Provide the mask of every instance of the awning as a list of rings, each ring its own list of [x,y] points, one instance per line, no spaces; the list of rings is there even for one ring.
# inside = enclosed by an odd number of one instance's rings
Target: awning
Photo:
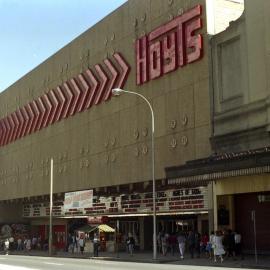
[[[88,224],[85,225],[77,229],[76,231],[78,231],[86,233],[90,233],[98,229],[98,230],[102,232],[106,232],[108,233],[113,232],[111,233],[116,232],[114,231],[116,230],[111,227],[105,224],[103,224],[92,226]]]
[[[113,232],[111,233],[116,232],[114,231],[116,230],[111,227],[105,224],[102,224],[98,226],[98,229],[102,232]]]
[[[84,232],[84,233],[88,233],[96,229],[98,227],[96,226],[92,226],[88,224],[84,225],[81,227],[75,230],[77,231]]]

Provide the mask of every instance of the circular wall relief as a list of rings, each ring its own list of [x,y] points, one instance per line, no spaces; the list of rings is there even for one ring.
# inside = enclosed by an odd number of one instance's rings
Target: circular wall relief
[[[138,25],[138,21],[136,17],[133,22],[133,26],[136,27]]]
[[[184,13],[184,9],[182,8],[181,7],[178,11],[178,15],[182,15]]]
[[[173,118],[170,122],[170,127],[171,129],[175,129],[177,125],[177,121],[174,119]]]
[[[148,147],[145,145],[143,145],[142,148],[142,152],[145,156],[148,152]]]
[[[171,148],[174,149],[177,147],[177,140],[174,138],[173,138],[170,143]]]
[[[137,157],[139,157],[139,150],[137,146],[134,150],[134,155]]]
[[[148,128],[144,127],[146,128],[143,128],[142,133],[142,134],[145,138],[148,134]]]
[[[187,136],[183,136],[182,135],[181,140],[182,145],[186,146],[188,144],[188,140]]]
[[[136,140],[139,138],[139,133],[138,129],[134,129],[133,136]]]
[[[111,161],[114,162],[115,162],[116,158],[115,154],[113,152],[111,155]]]
[[[188,124],[188,116],[186,115],[185,114],[182,118],[182,125],[185,126]]]
[[[80,169],[84,168],[83,167],[83,161],[80,161]]]
[[[111,144],[113,147],[116,143],[116,138],[113,136],[111,139]]]
[[[146,14],[143,14],[142,18],[141,16],[141,20],[142,22],[146,21]]]

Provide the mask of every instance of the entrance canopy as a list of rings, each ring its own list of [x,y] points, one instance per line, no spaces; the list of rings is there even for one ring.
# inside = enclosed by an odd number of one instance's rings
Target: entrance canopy
[[[105,224],[103,224],[92,226],[88,224],[85,225],[77,229],[77,231],[83,232],[86,233],[90,233],[96,230],[99,230],[101,232],[111,233],[116,232],[114,231],[116,230],[111,227]]]

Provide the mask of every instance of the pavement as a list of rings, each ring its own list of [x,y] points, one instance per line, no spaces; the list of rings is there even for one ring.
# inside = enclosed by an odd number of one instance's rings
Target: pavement
[[[151,263],[184,265],[201,266],[207,266],[211,267],[216,266],[232,268],[239,268],[262,269],[270,269],[270,256],[259,256],[256,263],[254,256],[247,255],[244,259],[238,258],[225,258],[223,262],[215,262],[205,257],[191,259],[188,254],[185,259],[181,260],[178,254],[173,255],[169,254],[165,256],[159,255],[156,260],[153,260],[153,254],[150,252],[135,252],[132,256],[124,252],[114,253],[104,252],[100,252],[98,257],[93,257],[93,253],[85,253],[83,254],[58,251],[53,254],[54,257],[74,258],[87,259],[103,260],[116,261],[144,263]],[[49,256],[48,251],[34,250],[28,252],[26,251],[10,251],[8,255],[18,255],[41,256]],[[6,253],[2,252],[0,254],[4,255]]]

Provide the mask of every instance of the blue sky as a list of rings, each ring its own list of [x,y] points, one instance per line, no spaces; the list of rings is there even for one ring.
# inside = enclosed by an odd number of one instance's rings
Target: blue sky
[[[0,92],[4,90],[54,53],[93,25],[125,2],[125,0],[0,0]]]

